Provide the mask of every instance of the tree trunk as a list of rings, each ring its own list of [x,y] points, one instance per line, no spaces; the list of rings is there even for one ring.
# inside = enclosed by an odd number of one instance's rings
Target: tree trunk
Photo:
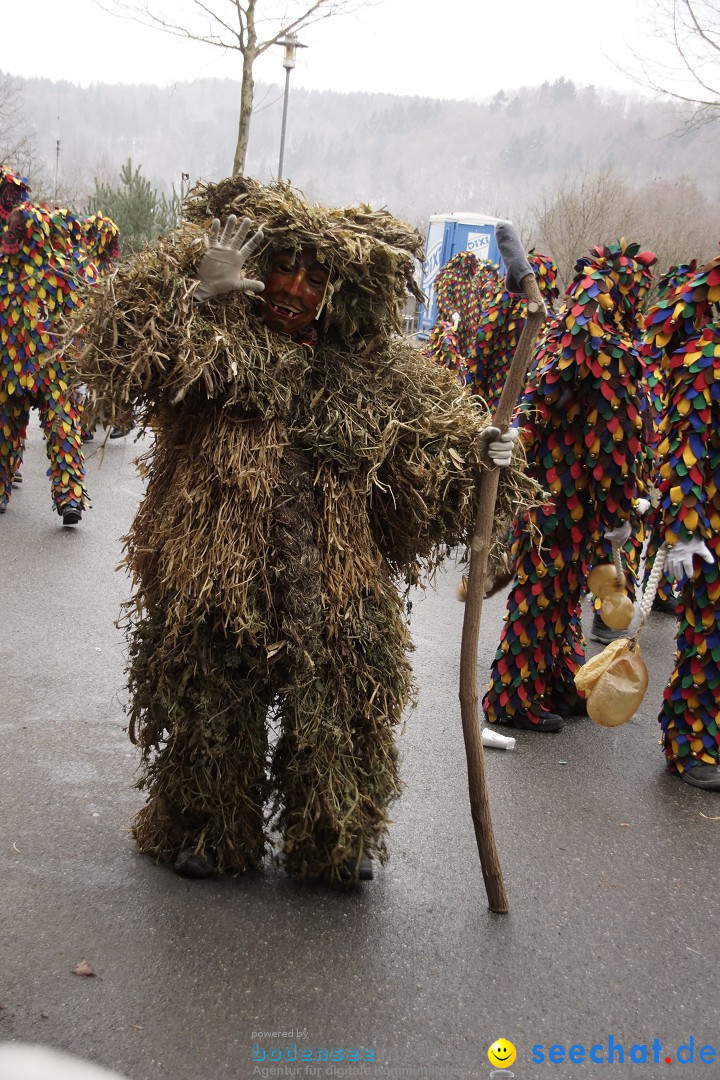
[[[238,136],[233,164],[233,175],[244,173],[248,147],[254,95],[254,87],[253,68],[257,55],[257,37],[254,19],[256,0],[247,0],[246,17],[246,35],[245,44],[242,49],[243,63],[238,132]]]

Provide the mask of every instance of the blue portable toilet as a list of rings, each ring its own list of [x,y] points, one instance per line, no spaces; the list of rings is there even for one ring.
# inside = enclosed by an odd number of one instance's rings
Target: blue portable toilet
[[[437,317],[437,301],[435,289],[435,279],[439,270],[459,252],[470,251],[480,260],[489,260],[499,265],[502,273],[504,269],[495,237],[495,228],[498,223],[507,219],[470,212],[458,212],[432,215],[429,221],[425,257],[420,285],[428,301],[419,306],[417,332],[420,337],[426,337],[435,324]]]

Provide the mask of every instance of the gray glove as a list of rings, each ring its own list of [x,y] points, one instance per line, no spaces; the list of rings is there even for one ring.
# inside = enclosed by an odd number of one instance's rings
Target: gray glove
[[[618,526],[611,529],[605,529],[604,534],[605,539],[609,540],[614,546],[621,547],[627,542],[631,532],[631,528],[629,520],[625,520]]]
[[[501,434],[499,428],[495,426],[489,426],[483,430],[480,437],[482,450],[487,453],[494,467],[506,468],[510,465],[515,442],[520,435],[519,428],[510,428]]]
[[[533,272],[525,253],[513,226],[508,222],[501,222],[496,225],[495,236],[505,268],[505,284],[509,292],[522,293],[522,280]]]
[[[207,250],[200,264],[198,273],[200,284],[194,295],[198,302],[233,291],[257,293],[264,291],[264,284],[257,280],[246,278],[243,273],[245,261],[259,246],[264,238],[261,228],[251,235],[253,225],[249,218],[244,218],[238,227],[236,215],[230,214],[227,219],[223,232],[220,234],[221,221],[215,218],[205,241]]]

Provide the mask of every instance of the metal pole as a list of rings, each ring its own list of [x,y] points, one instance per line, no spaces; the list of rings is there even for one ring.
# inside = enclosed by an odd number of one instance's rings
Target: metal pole
[[[278,182],[282,179],[286,125],[288,107],[289,91],[290,67],[286,67],[286,77],[282,121],[278,173]]]
[[[56,141],[56,157],[55,166],[54,189],[54,201],[57,202],[58,188],[59,162],[60,154],[60,140],[59,137]]]

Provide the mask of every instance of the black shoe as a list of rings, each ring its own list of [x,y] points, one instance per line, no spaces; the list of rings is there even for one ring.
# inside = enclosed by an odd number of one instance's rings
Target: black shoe
[[[677,616],[678,612],[678,602],[675,600],[666,600],[661,598],[656,595],[651,608],[652,612],[658,612]]]
[[[594,614],[591,630],[589,635],[591,640],[605,644],[608,644],[617,639],[627,635],[627,630],[614,630],[606,626],[597,610]]]
[[[6,512],[8,503],[7,497],[0,499],[0,514],[4,514]]]
[[[61,510],[62,520],[63,526],[70,526],[78,524],[81,520],[82,512],[79,508],[70,506]]]
[[[23,481],[23,476],[21,470],[16,470],[12,480],[12,486],[19,486]]]
[[[366,881],[373,880],[374,876],[372,862],[369,856],[364,854],[358,859],[353,859],[345,861],[339,868],[340,880],[344,882],[351,881]]]
[[[217,876],[217,862],[215,854],[209,848],[198,853],[192,845],[181,849],[176,858],[173,865],[174,871],[180,876],[196,880],[205,879]]]
[[[712,765],[705,763],[696,762],[686,765],[683,772],[679,774],[682,780],[688,784],[702,789],[714,791],[720,791],[720,765]]]
[[[518,730],[523,730],[541,733],[558,733],[562,727],[562,718],[559,714],[544,711],[526,712],[522,711],[515,714],[502,722],[501,726],[508,726]]]
[[[94,433],[86,433],[81,436],[81,440],[83,444],[88,443],[94,440]]]
[[[577,717],[587,717],[587,699],[572,690],[566,694],[554,694],[551,699],[553,713],[562,718]]]
[[[128,435],[134,428],[135,424],[131,424],[127,429],[112,428],[109,437],[112,440],[124,437]]]

